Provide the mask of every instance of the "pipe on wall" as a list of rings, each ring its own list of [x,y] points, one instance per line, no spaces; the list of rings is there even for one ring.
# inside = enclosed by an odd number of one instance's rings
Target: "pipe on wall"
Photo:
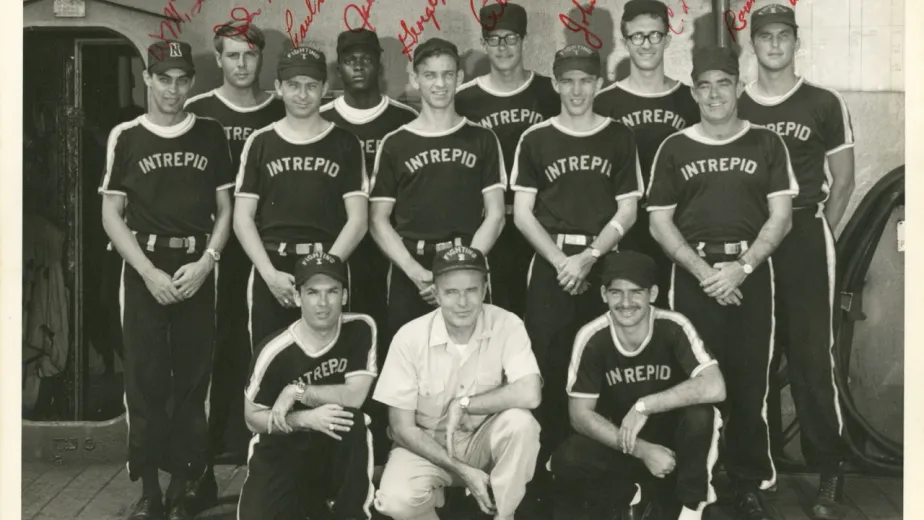
[[[725,13],[729,8],[730,0],[712,0],[712,11],[714,19],[715,29],[715,44],[721,47],[729,47],[729,42],[728,31],[726,30],[725,17]]]

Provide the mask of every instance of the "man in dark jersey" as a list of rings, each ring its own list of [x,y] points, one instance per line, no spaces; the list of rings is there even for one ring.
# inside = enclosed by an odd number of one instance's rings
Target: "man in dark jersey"
[[[643,190],[634,137],[631,130],[612,119],[592,113],[593,98],[603,83],[600,56],[596,51],[581,45],[570,45],[556,53],[553,66],[555,88],[561,99],[562,114],[528,128],[519,141],[510,184],[515,192],[515,223],[536,251],[529,267],[525,323],[545,382],[543,404],[540,409],[543,439],[537,480],[545,478],[542,468],[548,455],[570,432],[569,424],[561,419],[567,415],[567,396],[563,393],[570,349],[577,330],[606,309],[597,294],[587,290],[592,279],[592,268],[602,253],[613,250],[636,220],[637,202]]]
[[[250,340],[247,325],[248,312],[246,290],[251,264],[236,238],[232,234],[222,254],[217,297],[217,337],[209,402],[210,456],[213,464],[217,461],[229,461],[239,465],[244,463],[250,436],[243,419],[243,398],[240,390],[245,386],[251,354]],[[186,103],[186,110],[199,116],[212,118],[222,124],[230,145],[234,172],[238,171],[244,142],[254,130],[264,127],[285,116],[284,105],[270,93],[260,90],[258,81],[263,59],[265,40],[263,32],[255,25],[245,27],[231,22],[218,27],[213,38],[216,60],[223,75],[223,86],[190,98]],[[213,473],[210,469],[201,485],[204,502],[218,497]]]
[[[631,128],[636,138],[644,185],[648,185],[655,152],[666,137],[700,121],[699,110],[688,88],[681,82],[664,75],[664,53],[671,40],[667,5],[657,0],[630,0],[625,6],[620,27],[624,43],[630,59],[630,72],[628,77],[601,90],[596,97],[593,108],[597,113],[614,119]],[[639,211],[637,222],[620,243],[620,248],[639,251],[653,258],[658,266],[658,285],[664,289],[658,293],[657,305],[666,309],[670,271],[672,263],[650,234],[647,211]]]
[[[344,94],[320,108],[322,117],[353,133],[360,139],[368,170],[374,165],[376,151],[384,136],[416,118],[418,114],[414,109],[381,93],[379,85],[382,49],[376,33],[365,29],[340,32],[337,42],[337,60],[339,74],[344,86]],[[386,280],[389,262],[373,240],[371,234],[366,234],[353,256],[352,265],[362,267],[353,270],[351,310],[372,316],[381,331],[387,331]],[[387,437],[387,408],[373,400],[367,400],[365,410],[372,418],[371,429],[373,433],[376,465],[384,464],[387,458],[389,443]],[[377,359],[384,361],[390,339],[383,333],[378,336]]]
[[[791,392],[800,423],[802,452],[809,466],[821,473],[819,490],[812,508],[812,516],[817,519],[839,519],[844,517],[843,500],[844,477],[839,465],[849,452],[842,438],[843,423],[834,371],[832,313],[834,302],[835,240],[832,231],[840,222],[854,188],[854,142],[849,112],[843,98],[835,91],[818,86],[794,74],[794,56],[800,45],[794,11],[788,6],[769,4],[751,15],[751,39],[758,61],[758,80],[746,87],[739,101],[739,117],[775,130],[786,143],[799,186],[799,195],[793,200],[792,229],[773,255],[777,292],[777,346],[771,372],[777,374],[780,354],[786,354]],[[778,413],[775,423],[781,429]]]
[[[183,105],[194,80],[192,49],[185,41],[156,42],[149,49],[149,64],[143,76],[150,93],[149,113],[115,127],[109,136],[106,171],[99,190],[103,196],[102,224],[112,243],[124,260],[121,287],[121,312],[125,354],[125,390],[129,430],[128,469],[131,480],[143,479],[142,499],[132,508],[131,520],[163,518],[165,509],[158,480],[159,468],[172,474],[166,498],[170,520],[192,519],[194,504],[186,497],[187,487],[205,472],[208,462],[207,402],[215,338],[215,277],[212,273],[230,233],[231,203],[229,190],[234,180],[229,147],[219,122],[184,112]]]
[[[373,496],[371,456],[372,440],[361,407],[378,372],[375,356],[376,329],[374,321],[366,314],[342,313],[348,279],[346,265],[336,256],[320,252],[301,258],[294,270],[301,317],[282,331],[265,339],[255,358],[245,396],[245,415],[248,426],[255,434],[251,442],[247,476],[239,498],[238,515],[239,520],[300,519],[326,513],[326,499],[334,498],[331,520],[370,519]]]
[[[784,142],[772,130],[738,119],[736,112],[738,89],[738,60],[731,48],[705,47],[693,53],[693,92],[701,111],[701,122],[667,138],[656,153],[648,195],[652,234],[676,264],[672,270],[671,307],[690,319],[722,366],[731,367],[724,373],[729,393],[722,412],[729,422],[725,429],[724,464],[733,482],[736,495],[735,506],[739,517],[748,520],[768,519],[757,490],[773,486],[777,474],[769,451],[769,432],[765,415],[774,328],[774,274],[770,257],[791,227],[792,198],[799,192]]]
[[[504,225],[503,193],[507,182],[499,140],[493,132],[472,122],[456,113],[453,102],[456,90],[463,79],[458,51],[454,44],[439,38],[431,38],[415,48],[410,84],[421,93],[422,111],[417,119],[386,135],[379,148],[374,167],[370,214],[370,230],[375,240],[391,261],[388,276],[388,334],[393,335],[406,323],[433,310],[436,304],[432,272],[423,266],[431,266],[435,254],[457,245],[471,246],[486,255],[490,253]]]
[[[611,508],[661,511],[659,518],[676,518],[676,503],[658,495],[658,479],[663,479],[683,507],[679,520],[699,520],[706,505],[717,500],[711,482],[713,466],[717,460],[720,418],[712,404],[725,400],[724,380],[717,364],[692,325],[683,315],[652,306],[658,293],[656,264],[651,258],[633,251],[606,254],[602,260],[602,284],[600,292],[610,311],[585,325],[576,336],[567,381],[571,422],[576,432],[554,453],[551,462],[557,490],[556,518],[563,520],[575,517],[566,505],[588,499],[599,512],[593,518],[603,518]]]
[[[561,103],[552,86],[550,78],[526,70],[523,65],[523,51],[527,28],[527,15],[523,7],[513,3],[491,3],[482,7],[479,13],[482,29],[482,43],[491,67],[491,72],[460,85],[456,97],[456,110],[464,117],[494,131],[500,141],[506,170],[511,171],[517,144],[523,132],[530,126],[560,113]],[[513,191],[508,191],[505,196],[506,225],[489,259],[491,267],[492,302],[522,317],[525,309],[526,275],[533,250],[513,223]]]
[[[293,270],[298,258],[310,253],[327,252],[346,262],[367,230],[368,183],[362,150],[358,139],[347,131],[322,118],[319,112],[320,102],[327,89],[327,65],[323,53],[310,47],[301,47],[287,52],[278,64],[276,88],[286,107],[286,118],[253,132],[245,143],[235,192],[234,231],[253,264],[248,287],[251,343],[255,348],[265,338],[298,318]]]

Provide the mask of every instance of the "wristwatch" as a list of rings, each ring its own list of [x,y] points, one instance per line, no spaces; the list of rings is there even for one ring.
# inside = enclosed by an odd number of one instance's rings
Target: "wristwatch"
[[[637,412],[643,415],[647,415],[646,413],[647,409],[644,402],[641,399],[636,402],[635,407],[634,407]]]
[[[595,260],[600,258],[602,254],[600,250],[593,247],[588,247],[589,251],[590,251],[591,255]]]
[[[307,389],[307,385],[301,380],[297,380],[294,384],[296,388],[296,392],[295,397],[297,402],[302,402],[304,396]]]
[[[209,248],[205,250],[205,253],[212,257],[213,260],[217,263],[220,261],[221,255],[217,250],[210,248]]]
[[[470,397],[468,396],[463,396],[459,401],[460,406],[462,410],[467,411],[467,409],[470,403]]]
[[[738,258],[737,262],[742,265],[744,273],[749,275],[753,273],[753,267],[751,264],[747,263],[742,259],[744,258]]]

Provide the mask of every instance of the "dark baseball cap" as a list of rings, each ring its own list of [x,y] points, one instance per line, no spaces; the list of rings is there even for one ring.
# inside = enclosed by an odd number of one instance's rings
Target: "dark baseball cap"
[[[487,264],[484,254],[478,250],[467,246],[455,246],[436,255],[432,265],[432,273],[434,277],[444,273],[456,270],[474,270],[487,273]]]
[[[739,63],[738,58],[733,49],[729,47],[719,47],[711,46],[701,48],[694,51],[692,61],[693,66],[692,71],[692,78],[694,85],[702,73],[712,70],[719,70],[735,76],[739,75]]]
[[[363,47],[378,53],[383,51],[376,33],[367,29],[364,28],[356,30],[348,30],[341,32],[338,36],[336,50],[338,55],[354,47]]]
[[[553,73],[556,78],[569,71],[574,70],[579,70],[592,75],[601,76],[602,72],[602,65],[599,53],[595,50],[587,46],[578,44],[573,44],[565,47],[555,53],[553,64]]]
[[[327,65],[324,53],[319,50],[309,47],[299,47],[290,50],[281,58],[277,66],[277,73],[279,81],[284,81],[300,75],[305,75],[322,82],[327,80]]]
[[[501,30],[509,30],[521,36],[526,35],[527,25],[527,15],[525,10],[522,6],[512,3],[501,3],[503,0],[499,0],[494,3],[485,5],[480,9],[479,18],[482,28],[483,37],[489,35],[492,31]]]
[[[306,256],[300,260],[295,266],[294,275],[296,287],[299,288],[314,276],[320,274],[328,276],[340,282],[346,286],[348,282],[347,269],[345,263],[336,256],[321,252],[317,252]]]
[[[661,19],[667,26],[669,23],[668,9],[665,3],[655,0],[631,0],[625,4],[621,21],[628,22],[633,20],[637,17],[643,15],[649,15]]]
[[[192,49],[190,44],[182,41],[172,40],[158,41],[150,45],[148,49],[148,73],[155,74],[165,72],[172,69],[179,69],[184,71],[191,75],[195,73],[195,69],[192,57]]]
[[[773,23],[782,23],[790,26],[794,29],[798,28],[795,19],[795,11],[788,6],[777,4],[769,4],[757,10],[751,14],[751,33],[755,34],[761,29],[767,25]]]
[[[437,37],[426,40],[415,48],[413,58],[413,66],[416,67],[421,62],[430,57],[445,54],[452,55],[458,64],[460,57],[458,49],[456,45],[446,40]]]
[[[602,257],[601,281],[604,286],[608,286],[613,281],[619,279],[626,280],[642,288],[650,288],[656,284],[657,269],[654,260],[647,255],[633,251],[626,250],[618,252],[609,252]]]

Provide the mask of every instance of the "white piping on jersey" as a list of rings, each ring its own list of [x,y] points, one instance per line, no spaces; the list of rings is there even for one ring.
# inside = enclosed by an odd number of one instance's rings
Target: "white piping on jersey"
[[[603,120],[599,125],[589,130],[583,131],[578,131],[566,128],[562,123],[558,121],[559,116],[554,116],[548,120],[554,127],[563,133],[576,137],[585,137],[593,135],[601,131],[611,123],[616,121],[608,117],[602,116]]]
[[[253,131],[246,141],[242,150],[239,169],[235,181],[235,196],[246,197],[257,199],[259,199],[259,195],[247,193],[239,194],[239,191],[244,179],[244,174],[250,150],[254,141],[258,135],[274,130],[274,123]]]
[[[855,143],[855,139],[850,121],[849,112],[846,102],[841,94],[837,91],[814,83],[805,79],[805,83],[818,89],[827,91],[834,95],[838,102],[840,107],[840,111],[843,119],[843,125],[845,133],[844,140],[844,144],[834,149],[827,152],[826,155],[831,155],[847,148],[853,147]]]
[[[781,104],[797,92],[804,82],[804,77],[800,77],[789,91],[779,96],[766,96],[761,94],[756,91],[757,80],[755,80],[745,86],[745,90],[755,103],[765,106],[775,106]]]
[[[658,319],[666,319],[680,326],[691,346],[691,349],[700,366],[715,361],[706,351],[702,339],[700,338],[693,325],[688,318],[678,312],[652,307],[654,313]],[[702,370],[698,366],[697,370]]]
[[[646,348],[652,338],[655,325],[655,321],[656,307],[650,307],[648,319],[649,323],[649,329],[646,337],[635,351],[628,351],[622,346],[616,332],[616,325],[613,320],[612,313],[608,311],[606,314],[607,321],[611,338],[616,349],[621,355],[631,358],[640,355]]]
[[[654,181],[656,167],[660,154],[667,142],[669,140],[679,135],[685,135],[683,131],[679,131],[670,135],[662,141],[657,150],[652,163],[649,179],[649,184],[645,190],[645,194],[646,200],[650,195],[650,191]],[[651,211],[650,205],[647,210]],[[668,207],[664,207],[664,209],[668,209]]]
[[[220,101],[233,111],[240,113],[248,113],[257,111],[266,107],[275,99],[275,93],[271,91],[263,91],[270,95],[266,100],[253,106],[245,107],[235,104],[222,95],[219,88],[217,88],[190,98],[185,103],[184,108],[189,106],[193,102],[210,97],[214,97]]]
[[[775,196],[788,195],[795,197],[799,194],[800,188],[792,166],[789,152],[784,140],[779,134],[767,127],[759,125],[752,125],[753,128],[762,129],[768,131],[778,139],[785,153],[787,169],[787,174],[789,181],[789,189],[773,192],[767,195],[768,199]]]
[[[472,80],[462,84],[457,90],[457,93],[463,90],[471,87],[477,85],[488,94],[495,97],[511,97],[527,89],[531,84],[535,76],[535,71],[528,71],[528,76],[525,82],[512,91],[499,91],[490,87],[486,81],[487,74],[477,77]]]
[[[684,84],[678,80],[673,80],[676,81],[674,86],[662,92],[650,93],[645,93],[634,90],[623,83],[626,80],[623,80],[612,84],[600,90],[596,95],[598,96],[604,93],[618,88],[634,96],[645,98],[657,98],[664,97],[677,91]]]
[[[461,121],[449,129],[431,132],[413,128],[408,125],[403,125],[401,128],[405,129],[410,132],[423,137],[439,137],[449,135],[457,131],[467,124],[471,124],[473,126],[484,129],[484,127],[471,122],[466,117],[462,117]]]
[[[341,320],[344,324],[351,321],[360,320],[365,322],[371,328],[371,342],[367,357],[366,368],[364,371],[355,371],[347,373],[345,377],[367,373],[374,376],[378,374],[377,363],[377,328],[373,319],[369,316],[365,314],[355,313],[342,313]]]
[[[551,119],[549,119],[530,126],[521,134],[516,147],[514,155],[514,161],[511,169],[509,183],[511,189],[519,191],[525,191],[533,193],[537,193],[537,189],[529,187],[516,187],[516,181],[518,174],[518,163],[522,144],[525,138],[529,133],[539,129],[547,127],[552,125]]]
[[[304,145],[316,142],[327,136],[333,129],[336,125],[333,123],[329,123],[329,126],[324,130],[318,134],[310,138],[303,140],[298,139],[290,134],[287,135],[285,127],[281,124],[284,120],[275,122],[271,125],[279,137],[290,144],[297,145]]]
[[[126,195],[125,192],[109,190],[108,187],[111,179],[115,156],[115,150],[117,146],[118,139],[123,132],[140,124],[141,120],[144,116],[140,116],[134,119],[117,125],[110,133],[107,143],[106,166],[103,181],[97,193],[117,194]]]
[[[387,95],[383,95],[379,103],[374,107],[367,109],[359,109],[349,106],[342,95],[332,101],[327,103],[321,107],[320,111],[334,110],[340,114],[344,119],[352,124],[359,125],[365,124],[374,120],[383,114],[387,109],[389,105],[406,110],[417,116],[417,111],[410,107],[394,100]]]
[[[701,123],[698,123],[679,132],[682,133],[691,139],[700,143],[708,145],[724,145],[732,142],[738,139],[747,133],[752,127],[757,126],[746,120],[740,120],[745,123],[740,131],[724,139],[716,139],[708,136],[701,130]]]
[[[589,341],[595,334],[609,325],[608,317],[609,311],[604,315],[600,316],[579,329],[574,341],[571,359],[568,370],[568,375],[566,387],[566,391],[569,395],[573,395],[572,389],[576,381],[581,359],[584,351]],[[592,397],[598,397],[592,394],[578,394],[575,396]]]
[[[395,202],[395,198],[385,197],[378,197],[372,198],[371,194],[374,188],[378,170],[380,163],[380,158],[385,145],[386,140],[393,135],[401,131],[406,129],[406,125],[402,125],[394,130],[385,134],[376,150],[376,154],[374,159],[373,170],[370,176],[369,195],[370,193],[370,202],[380,201]]]
[[[164,126],[156,124],[150,121],[146,115],[139,116],[138,120],[142,126],[159,137],[166,138],[176,138],[186,133],[194,126],[197,116],[188,112],[186,118],[180,123],[170,126]]]

